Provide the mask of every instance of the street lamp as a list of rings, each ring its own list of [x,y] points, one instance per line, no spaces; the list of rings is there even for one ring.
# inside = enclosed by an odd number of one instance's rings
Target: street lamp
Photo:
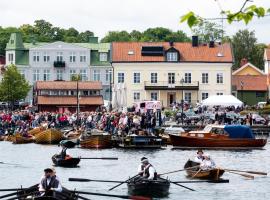
[[[113,69],[109,70],[109,85],[110,83],[109,88],[109,94],[110,96],[109,95],[110,100],[109,103],[110,101],[109,107],[109,111],[112,111],[112,70]]]
[[[77,126],[79,126],[79,108],[80,110],[79,103],[79,85],[80,75],[78,74],[77,73],[76,80],[77,88],[76,86],[77,92],[76,90],[77,98],[77,116],[76,120],[77,122]]]
[[[184,83],[184,79],[183,77],[180,81],[180,82],[182,86],[182,93],[181,106],[182,111],[181,114],[181,121],[183,126],[183,119],[184,121],[183,117],[183,113],[184,99],[183,100],[184,96],[184,91],[183,87]]]
[[[240,84],[241,84],[241,99],[244,103],[243,96],[243,92],[244,82],[242,80]]]

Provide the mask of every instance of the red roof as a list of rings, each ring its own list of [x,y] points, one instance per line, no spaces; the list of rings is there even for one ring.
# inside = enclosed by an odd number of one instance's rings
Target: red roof
[[[72,96],[38,96],[37,99],[37,104],[40,105],[77,105],[77,98]],[[103,105],[103,100],[102,96],[92,96],[90,97],[80,97],[79,102],[80,105]]]
[[[173,47],[179,51],[180,55],[180,61],[187,62],[233,62],[232,50],[230,44],[226,43],[227,44],[219,45],[215,44],[215,48],[211,48],[207,45],[200,45],[197,47],[192,47],[192,43],[184,43],[174,42]],[[163,46],[165,51],[171,48],[169,42],[112,42],[112,62],[165,62],[165,56],[141,56],[141,50],[143,46]],[[221,53],[224,56],[217,56]]]
[[[54,90],[76,90],[77,88],[77,82],[75,81],[37,81],[36,84],[36,89],[39,90],[43,89]],[[97,81],[81,81],[78,83],[79,89],[80,90],[84,89],[87,90],[100,90],[102,89],[102,85],[101,82]]]
[[[235,86],[236,86],[236,90],[241,91],[241,90],[248,91],[267,91],[267,76],[265,75],[233,75],[232,78],[232,85]],[[241,88],[241,80],[243,84],[243,88]]]

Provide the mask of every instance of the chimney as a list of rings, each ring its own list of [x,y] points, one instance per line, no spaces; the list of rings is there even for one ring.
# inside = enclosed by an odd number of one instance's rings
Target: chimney
[[[209,48],[214,48],[215,47],[215,43],[212,39],[209,43]]]
[[[192,36],[192,47],[198,47],[199,43],[198,45],[199,42],[198,41],[198,36]]]
[[[169,43],[171,48],[172,46],[173,48],[174,43],[175,42],[171,41]]]
[[[241,67],[246,64],[248,63],[248,59],[244,58],[242,58],[240,62],[240,67]]]

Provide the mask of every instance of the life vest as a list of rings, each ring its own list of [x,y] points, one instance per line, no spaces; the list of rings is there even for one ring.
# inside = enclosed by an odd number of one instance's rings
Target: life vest
[[[141,170],[145,172],[144,173],[140,175],[146,178],[148,178],[150,176],[149,169],[150,167],[154,167],[150,164],[148,164],[145,168],[142,164],[141,166]],[[157,180],[157,174],[155,171],[154,176],[154,180]]]

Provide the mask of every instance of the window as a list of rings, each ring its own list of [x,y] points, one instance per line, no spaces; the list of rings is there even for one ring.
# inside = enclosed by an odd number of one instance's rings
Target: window
[[[22,69],[18,71],[20,72],[20,73],[23,78],[25,78],[25,71],[26,70]]]
[[[83,91],[83,96],[88,96],[88,91]]]
[[[94,70],[93,71],[93,80],[96,81],[100,81],[100,70],[96,70],[98,69]]]
[[[63,61],[63,52],[57,52],[57,61]]]
[[[191,83],[191,73],[185,73],[185,83]]]
[[[175,84],[175,73],[168,73],[168,80],[169,84]]]
[[[103,61],[101,62],[107,61],[107,53],[100,53],[99,56],[100,61]]]
[[[33,52],[33,61],[35,62],[39,62],[39,52]]]
[[[63,70],[59,69],[57,71],[57,80],[63,80]]]
[[[209,95],[208,93],[204,92],[202,94],[202,100],[207,99]]]
[[[72,79],[76,74],[76,70],[75,69],[71,69],[70,72],[70,80],[72,80]]]
[[[223,93],[221,92],[217,92],[216,95],[223,95]]]
[[[85,53],[81,53],[80,56],[80,62],[86,62],[86,57]]]
[[[178,53],[176,52],[168,52],[167,55],[167,61],[177,61],[178,59]]]
[[[76,56],[75,52],[71,52],[70,55],[70,60],[69,61],[73,63],[76,62]]]
[[[223,82],[223,73],[217,73],[217,83],[222,84]]]
[[[151,100],[153,101],[157,101],[158,100],[158,96],[157,92],[151,92]]]
[[[44,71],[43,78],[44,81],[49,81],[50,79],[50,70],[49,69],[45,69]]]
[[[185,98],[184,98],[186,102],[189,102],[190,104],[191,100],[191,92],[185,92]]]
[[[124,73],[118,73],[118,83],[124,83]]]
[[[9,62],[13,62],[14,60],[13,61],[14,57],[12,53],[9,53],[8,56],[8,60]]]
[[[202,82],[203,84],[207,84],[208,82],[208,73],[202,73]]]
[[[264,94],[266,93],[262,92],[256,92],[256,98],[264,97],[265,95]]]
[[[133,96],[134,101],[140,101],[140,92],[135,92],[134,91]]]
[[[157,83],[157,73],[151,73],[151,83]]]
[[[82,81],[87,81],[87,70],[85,69],[81,69],[80,72],[80,76]]]
[[[37,68],[36,70],[33,70],[33,81],[39,81],[40,79],[40,72]]]
[[[133,83],[140,83],[140,73],[139,73],[135,72],[137,73],[133,73]]]
[[[45,62],[49,62],[50,61],[50,57],[47,52],[44,52],[44,57],[43,55],[44,61]]]
[[[108,82],[112,82],[112,70],[106,70],[106,81]]]

